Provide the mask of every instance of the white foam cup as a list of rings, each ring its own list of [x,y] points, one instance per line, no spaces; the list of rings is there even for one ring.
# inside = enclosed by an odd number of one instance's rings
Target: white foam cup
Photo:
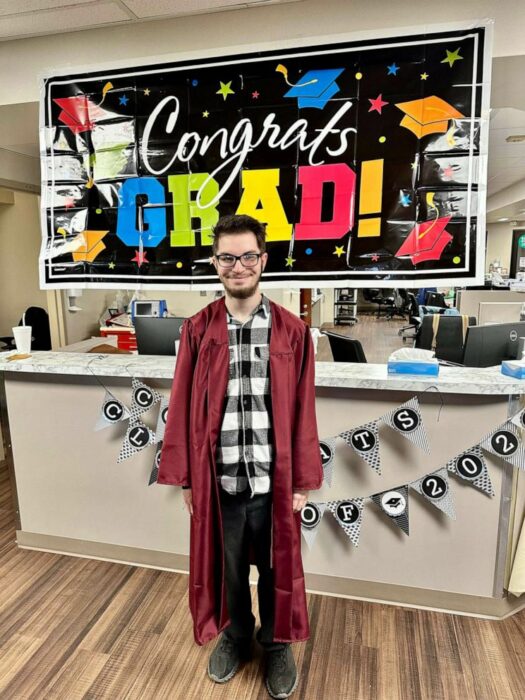
[[[24,354],[28,354],[31,350],[32,328],[31,326],[17,326],[12,328],[14,338],[16,346],[17,351]]]

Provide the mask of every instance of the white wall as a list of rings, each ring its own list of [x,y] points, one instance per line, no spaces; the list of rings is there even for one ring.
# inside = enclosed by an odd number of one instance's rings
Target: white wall
[[[501,261],[501,266],[510,270],[513,226],[508,222],[487,224],[487,240],[486,255],[485,259],[486,263],[486,271],[488,271],[489,266],[492,261],[497,258]]]
[[[0,336],[12,335],[12,327],[18,324],[22,314],[28,306],[39,306],[47,309],[47,293],[39,289],[38,270],[38,259],[41,239],[39,213],[39,203],[37,195],[16,191],[14,195],[14,205],[0,205]]]
[[[247,50],[253,50],[253,43],[278,41],[281,46],[287,43],[308,42],[308,37],[361,32],[376,36],[378,31],[388,29],[395,34],[400,28],[464,21],[472,22],[485,18],[495,18],[494,56],[525,55],[523,28],[525,24],[525,3],[512,0],[461,0],[441,0],[438,6],[433,0],[399,0],[393,3],[382,0],[306,0],[291,5],[262,7],[144,23],[5,42],[0,43],[0,66],[3,70],[0,85],[0,105],[35,101],[39,99],[37,75],[56,69],[76,71],[79,66],[93,67],[101,63],[139,63],[152,56],[165,61],[188,53],[199,58],[206,52],[214,53],[228,47],[244,45]]]
[[[99,319],[108,306],[114,306],[116,290],[84,290],[81,296],[77,298],[76,303],[82,310],[78,312],[67,312],[67,300],[66,293],[62,292],[64,308],[66,344],[71,344],[99,334]],[[170,314],[183,317],[187,317],[192,315],[214,300],[215,292],[205,292],[203,296],[199,291],[187,292],[165,291],[144,291],[142,295],[144,299],[165,299]],[[284,306],[294,313],[298,315],[299,311],[299,290],[262,290],[271,299]],[[128,292],[129,300],[134,292]]]

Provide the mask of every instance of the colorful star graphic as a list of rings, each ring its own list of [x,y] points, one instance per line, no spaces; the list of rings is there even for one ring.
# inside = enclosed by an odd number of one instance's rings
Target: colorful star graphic
[[[109,269],[114,269],[115,267],[115,262],[111,261],[108,265]]]
[[[292,268],[293,267],[293,263],[297,260],[294,259],[290,256],[289,255],[286,259],[286,267],[288,267]]]
[[[342,255],[344,255],[344,246],[336,246],[334,251],[333,253],[335,256],[336,254],[338,258]]]
[[[454,174],[454,170],[453,169],[450,165],[442,169],[442,175],[447,178],[452,178]]]
[[[209,116],[209,112],[210,111],[207,110],[203,111],[202,116],[204,118],[208,118]]]
[[[258,99],[260,95],[260,94],[256,89],[253,93],[252,91],[252,99]]]
[[[215,92],[217,93],[215,94],[219,94],[223,96],[223,100],[225,101],[226,100],[228,95],[232,94],[236,94],[235,93],[231,88],[232,81],[225,83],[219,80],[221,88]]]
[[[129,100],[129,98],[125,95],[124,95],[119,98],[119,104],[123,106],[126,106]]]
[[[106,247],[102,241],[109,231],[107,230],[85,230],[76,236],[73,241],[76,245],[72,254],[74,262],[93,262],[96,258]]]
[[[380,114],[382,114],[382,108],[389,103],[382,99],[382,94],[379,94],[377,98],[374,99],[368,98],[371,105],[369,111],[376,111]]]
[[[429,74],[425,72],[421,74],[420,75],[420,79],[423,80],[427,80],[429,76]]]
[[[135,257],[130,260],[133,262],[137,262],[139,268],[142,264],[146,263],[150,264],[146,257],[147,253],[147,251],[139,252],[141,251],[136,250],[135,253]]]
[[[377,262],[379,260],[379,256],[376,254],[375,254],[371,256],[371,260],[374,262]]]
[[[388,66],[387,67],[388,71],[387,75],[392,75],[396,76],[399,69],[399,65],[398,67],[395,62]]]
[[[407,207],[411,204],[411,200],[410,195],[405,193],[401,193],[400,196],[400,204],[403,206]]]
[[[462,59],[464,58],[459,55],[460,48],[456,49],[453,53],[452,51],[446,50],[446,54],[447,54],[446,58],[441,61],[441,63],[448,63],[450,67],[453,67],[453,64],[458,60],[464,60]]]
[[[144,92],[143,90],[145,96],[149,96],[150,94],[150,90],[151,89],[147,88],[145,90],[144,88]]]

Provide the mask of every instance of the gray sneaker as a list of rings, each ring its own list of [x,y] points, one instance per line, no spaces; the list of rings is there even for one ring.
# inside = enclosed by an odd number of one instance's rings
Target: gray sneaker
[[[272,698],[280,700],[288,697],[293,693],[297,686],[298,682],[298,676],[293,654],[289,644],[285,648],[275,651],[267,652],[266,656],[267,660],[266,675],[265,681],[268,692]]]
[[[208,665],[208,675],[214,682],[221,683],[225,683],[230,680],[234,676],[238,669],[241,661],[249,660],[251,655],[251,641],[242,644],[237,644],[223,634],[209,658]]]

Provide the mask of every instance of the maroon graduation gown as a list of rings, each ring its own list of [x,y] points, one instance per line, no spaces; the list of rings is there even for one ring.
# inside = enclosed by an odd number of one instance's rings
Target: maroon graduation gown
[[[194,512],[191,518],[189,602],[194,624],[195,641],[201,645],[211,640],[229,624],[224,582],[222,526],[215,459],[217,441],[222,422],[229,367],[229,350],[225,301],[223,296],[183,323],[159,469],[158,483],[191,486]],[[273,494],[272,535],[275,606],[274,642],[304,641],[309,637],[309,630],[301,550],[300,513],[293,514],[292,492],[319,489],[323,478],[315,411],[314,364],[313,345],[308,327],[303,321],[276,303],[270,301],[272,318],[270,345],[270,368],[274,447],[272,486]]]

